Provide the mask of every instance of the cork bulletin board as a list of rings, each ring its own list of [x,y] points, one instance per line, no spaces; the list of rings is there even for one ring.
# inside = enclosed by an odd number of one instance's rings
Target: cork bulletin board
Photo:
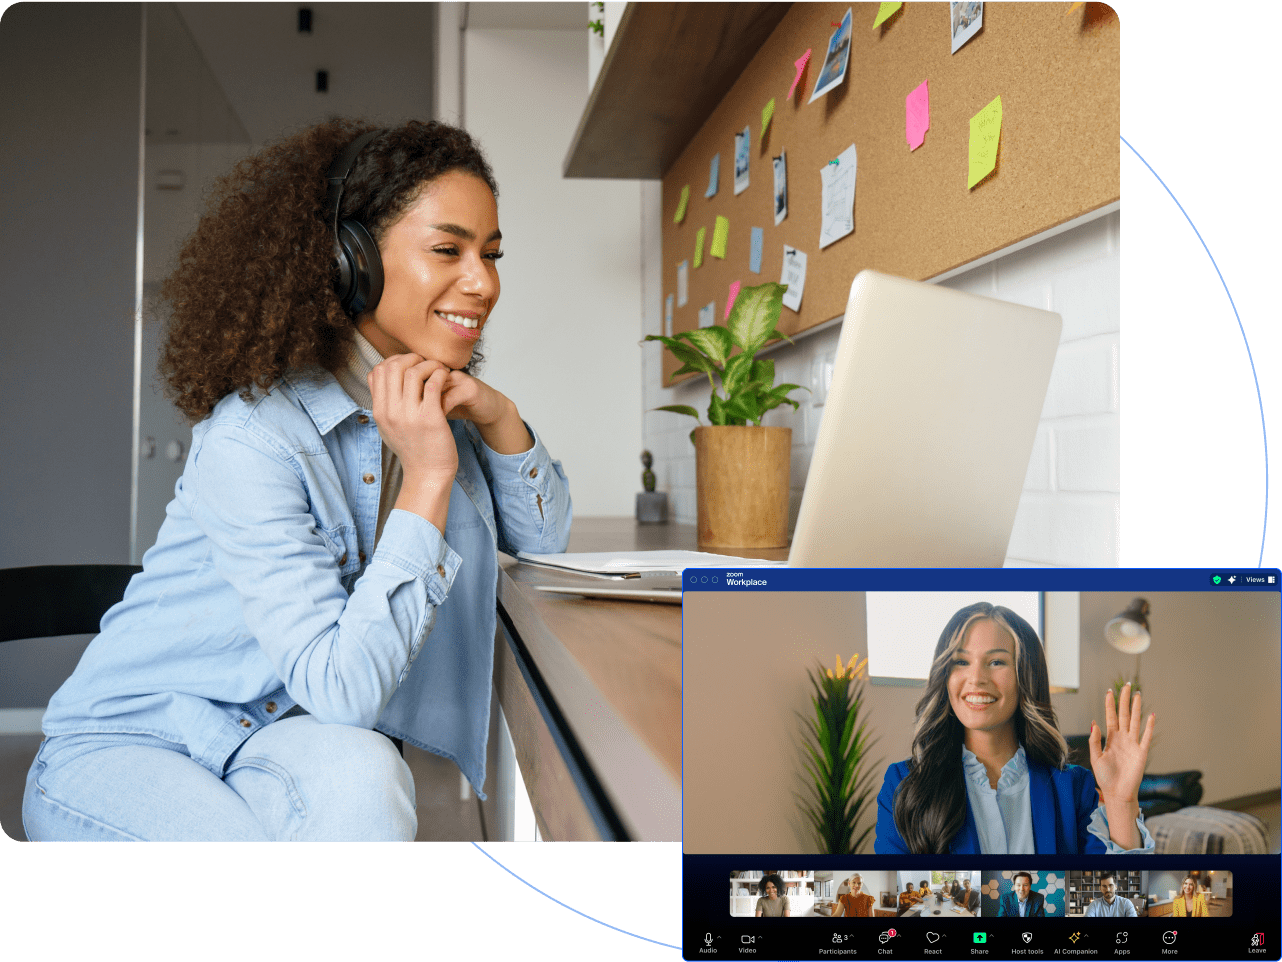
[[[723,323],[728,288],[736,280],[745,287],[780,279],[785,243],[808,255],[804,296],[798,313],[784,307],[778,329],[791,336],[842,315],[853,277],[865,267],[916,280],[929,279],[1120,199],[1120,23],[1104,3],[984,3],[983,28],[953,55],[948,3],[906,3],[881,26],[873,29],[879,3],[795,3],[663,178],[663,297],[677,293],[678,263],[689,260],[688,303],[673,309],[672,333],[697,328],[700,307],[715,301],[717,323]],[[853,232],[820,250],[821,168],[854,143],[858,154]],[[1003,113],[996,167],[984,180],[967,190],[970,119],[999,95]],[[849,7],[853,10],[850,60],[845,81],[813,103],[807,103],[823,65],[828,40]],[[930,124],[922,146],[911,152],[905,136],[905,97],[928,80]],[[734,194],[734,134],[751,127],[750,187]],[[772,158],[785,150],[787,159],[788,217],[775,227]],[[725,259],[711,257],[708,250],[718,214],[730,221]],[[760,274],[748,269],[752,227],[765,232]],[[792,99],[785,99],[796,72],[794,63],[809,47],[813,51]],[[711,158],[720,152],[720,190],[706,199]],[[691,189],[686,215],[679,225],[673,221],[684,185]],[[670,384],[679,362],[664,350],[663,384]],[[705,227],[702,267],[694,268],[696,232]],[[772,97],[776,110],[762,138],[762,109]]]

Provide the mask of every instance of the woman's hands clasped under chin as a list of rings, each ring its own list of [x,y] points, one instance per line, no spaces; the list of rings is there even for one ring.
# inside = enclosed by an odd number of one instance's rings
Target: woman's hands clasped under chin
[[[449,495],[458,466],[457,448],[447,420],[465,419],[475,423],[488,447],[501,454],[517,454],[529,449],[534,443],[514,403],[489,385],[461,371],[452,371],[442,363],[409,353],[390,356],[373,369],[367,379],[372,393],[374,418],[383,440],[399,458],[403,472],[402,486],[395,507],[423,516],[443,533],[448,515]]]

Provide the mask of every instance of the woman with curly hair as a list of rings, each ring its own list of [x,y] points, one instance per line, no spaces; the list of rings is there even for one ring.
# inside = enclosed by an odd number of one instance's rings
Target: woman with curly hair
[[[1129,685],[1122,688],[1119,711],[1110,690],[1104,699],[1108,742],[1102,747],[1100,729],[1092,722],[1090,745],[1092,770],[1066,764],[1068,746],[1057,728],[1043,647],[1034,629],[1012,610],[982,602],[958,610],[946,625],[937,644],[925,692],[917,706],[911,759],[890,766],[879,794],[875,851],[880,854],[1010,853],[1085,854],[1154,851],[1154,843],[1139,812],[1138,793],[1155,724],[1152,714],[1141,733],[1140,694],[1131,695]]]
[[[558,552],[566,548],[572,511],[565,475],[508,397],[474,377],[476,346],[498,303],[500,242],[494,175],[467,133],[432,121],[385,129],[334,120],[305,131],[242,162],[220,185],[161,292],[171,309],[161,366],[172,398],[195,424],[190,454],[154,547],[43,717],[45,740],[28,776],[22,814],[32,840],[129,840],[414,839],[416,824],[413,779],[391,738],[452,758],[481,794],[489,718],[498,551]]]

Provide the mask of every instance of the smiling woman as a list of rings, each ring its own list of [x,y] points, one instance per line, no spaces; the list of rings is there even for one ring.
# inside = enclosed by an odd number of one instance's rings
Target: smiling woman
[[[508,397],[474,376],[477,343],[498,305],[499,232],[494,175],[466,132],[430,121],[385,130],[333,120],[244,160],[220,185],[161,293],[173,310],[161,363],[171,397],[195,424],[191,452],[154,548],[43,717],[46,738],[29,774],[22,813],[32,840],[258,840],[413,839],[417,828],[413,781],[391,738],[453,759],[484,799],[498,551],[563,552],[568,541],[571,507],[566,477]]]
[[[999,853],[1081,854],[1153,851],[1154,844],[1139,812],[1138,791],[1155,723],[1152,715],[1141,732],[1140,697],[1124,687],[1117,707],[1111,691],[1105,695],[1106,746],[1093,723],[1090,742],[1092,771],[1066,763],[1067,746],[1057,727],[1042,644],[1031,625],[1010,609],[981,602],[960,609],[946,624],[936,647],[926,690],[917,707],[911,759],[889,767],[879,796],[875,851],[888,854]]]

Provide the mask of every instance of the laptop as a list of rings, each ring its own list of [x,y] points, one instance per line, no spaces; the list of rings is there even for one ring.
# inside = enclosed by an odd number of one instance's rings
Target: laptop
[[[787,562],[790,567],[1002,567],[1063,327],[1059,314],[865,270],[853,279],[822,421],[815,443]],[[592,586],[593,594],[680,603],[679,579],[674,573],[671,585],[648,579]],[[575,594],[574,587],[559,586],[543,589]]]
[[[808,472],[788,560],[793,567],[999,567],[1003,564],[1063,326],[1059,314],[865,270],[854,278],[838,343],[832,380]]]

